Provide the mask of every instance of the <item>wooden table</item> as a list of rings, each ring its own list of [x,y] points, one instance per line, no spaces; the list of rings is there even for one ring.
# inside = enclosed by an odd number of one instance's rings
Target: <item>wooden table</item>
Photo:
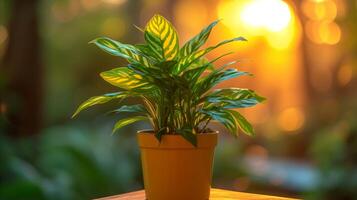
[[[210,200],[262,200],[297,200],[297,199],[281,197],[264,195],[255,194],[239,192],[232,191],[212,188],[211,191]],[[141,191],[137,191],[124,194],[107,197],[101,198],[96,200],[145,200],[145,194],[144,190],[139,190]]]

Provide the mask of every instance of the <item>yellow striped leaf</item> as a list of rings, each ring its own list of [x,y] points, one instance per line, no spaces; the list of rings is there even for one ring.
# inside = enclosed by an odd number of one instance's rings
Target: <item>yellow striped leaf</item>
[[[242,37],[236,37],[238,38],[228,39],[230,40],[225,40],[219,43],[214,46],[209,47],[205,49],[202,49],[193,53],[188,55],[180,60],[176,68],[174,69],[176,70],[175,73],[179,73],[184,70],[199,59],[211,51],[223,45],[236,41],[246,41],[246,39]]]
[[[180,57],[184,57],[191,54],[199,49],[207,40],[213,27],[220,21],[218,20],[217,20],[213,22],[205,28],[202,31],[187,42],[185,44],[180,50]]]
[[[101,96],[96,96],[92,97],[85,101],[80,105],[72,116],[72,118],[74,117],[83,110],[95,105],[99,104],[103,104],[111,100],[115,99],[119,99],[124,98],[128,96],[128,94],[124,92],[116,92],[118,93],[113,93],[105,94]]]
[[[121,68],[116,68],[111,70],[100,73],[100,75],[104,80],[113,85],[126,90],[141,89],[147,89],[147,82],[143,81],[143,79],[141,75],[134,73],[133,72],[133,71],[126,67],[119,67]]]
[[[148,43],[153,51],[157,52],[160,59],[171,60],[175,58],[179,51],[179,47],[178,36],[176,31],[169,21],[168,21],[163,17],[159,15],[154,15],[147,24],[145,29],[146,35],[145,33],[145,38]]]
[[[148,120],[150,119],[146,116],[134,116],[136,117],[131,117],[119,120],[114,126],[114,128],[112,132],[113,133],[114,133],[119,129],[130,124],[134,123],[138,121],[147,120]]]

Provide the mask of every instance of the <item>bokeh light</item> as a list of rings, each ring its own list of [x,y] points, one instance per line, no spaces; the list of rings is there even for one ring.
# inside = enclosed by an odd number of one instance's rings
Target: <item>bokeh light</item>
[[[340,41],[341,35],[341,31],[339,26],[334,22],[330,22],[324,21],[325,22],[308,21],[305,26],[306,28],[306,33],[309,39],[314,42],[318,44],[329,44],[331,45],[336,44]]]
[[[294,107],[290,108],[288,108],[284,110],[279,114],[278,119],[278,124],[281,129],[285,131],[295,131],[299,129],[303,126],[305,119],[305,117],[303,112],[301,109]]]
[[[336,18],[337,14],[337,7],[333,0],[329,0],[313,1],[309,0],[305,0],[302,4],[302,10],[304,14],[304,15],[313,20],[323,20],[332,21]]]
[[[341,37],[341,29],[339,25],[334,21],[336,17],[338,12],[336,3],[332,0],[324,0],[318,1],[308,0],[304,0],[302,4],[302,10],[304,14],[308,19],[305,25],[305,32],[308,38],[313,42],[317,44],[322,44],[335,45],[340,41]]]
[[[338,71],[337,76],[338,82],[341,86],[345,86],[346,85],[351,81],[353,73],[353,69],[351,65],[347,64],[345,64],[341,66]]]
[[[118,5],[122,4],[126,2],[126,0],[101,0],[104,2],[109,4]]]

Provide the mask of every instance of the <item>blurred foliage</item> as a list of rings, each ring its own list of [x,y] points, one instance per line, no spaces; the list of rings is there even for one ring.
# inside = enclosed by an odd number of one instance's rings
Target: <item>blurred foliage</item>
[[[81,124],[68,124],[64,126],[57,126],[47,129],[39,136],[14,140],[1,135],[0,140],[0,179],[0,199],[15,200],[31,199],[36,200],[44,199],[48,200],[89,199],[137,190],[143,188],[139,150],[132,127],[123,128],[120,133],[113,136],[108,134],[111,130],[111,125],[101,126],[109,121],[96,121],[93,125]],[[214,174],[214,185],[223,185],[227,180],[234,181],[235,176],[244,175],[244,170],[238,167],[239,163],[232,165],[232,157],[236,156],[240,148],[236,141],[221,139],[216,152]],[[144,129],[147,125],[138,124]]]
[[[133,8],[140,6],[136,0],[128,2],[120,6],[116,6],[108,5],[101,1],[89,3],[96,3],[87,9],[85,2],[81,5],[82,1],[56,0],[51,1],[41,1],[39,12],[41,23],[41,34],[43,42],[43,57],[46,68],[44,76],[45,77],[45,87],[46,99],[44,107],[45,121],[46,125],[49,125],[68,120],[68,118],[78,104],[89,95],[94,95],[100,93],[104,90],[110,91],[114,91],[113,87],[105,85],[102,80],[99,80],[97,74],[107,69],[122,66],[124,60],[113,57],[99,51],[93,46],[87,43],[98,36],[108,35],[117,39],[124,40],[129,42],[138,40],[139,31],[132,25],[138,23],[132,15],[130,14]],[[101,109],[93,112],[100,113]],[[130,31],[130,35],[126,33]]]
[[[353,112],[357,110],[357,104],[354,102],[348,101],[344,103],[348,109],[341,113],[341,119],[334,123],[321,129],[318,133],[314,135],[310,149],[311,158],[318,170],[318,182],[315,188],[310,191],[306,197],[309,199],[341,199],[348,200],[356,199],[357,193],[357,113]]]
[[[90,127],[86,125],[76,124],[65,126],[54,127],[47,130],[37,137],[31,138],[26,138],[16,141],[1,136],[0,152],[1,156],[1,168],[0,175],[1,179],[0,192],[0,199],[54,199],[58,200],[77,199],[90,199],[102,196],[130,191],[136,189],[142,188],[141,181],[141,172],[138,148],[136,148],[135,134],[122,134],[113,138],[109,133],[110,128],[98,126],[99,123]],[[133,132],[130,130],[126,129],[127,132]]]

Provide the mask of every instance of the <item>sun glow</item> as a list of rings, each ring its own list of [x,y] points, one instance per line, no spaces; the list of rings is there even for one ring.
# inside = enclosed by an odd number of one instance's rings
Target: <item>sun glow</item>
[[[246,25],[251,26],[257,28],[264,28],[270,31],[275,32],[281,31],[286,28],[287,28],[291,19],[291,15],[289,7],[286,3],[280,0],[257,0],[250,3],[243,7],[241,14],[241,19]]]
[[[279,0],[230,0],[226,1],[221,1],[218,7],[218,16],[223,19],[222,22],[233,32],[237,32],[248,37],[251,36],[263,36],[271,47],[278,49],[287,49],[297,38],[297,25],[294,13],[286,2]]]

